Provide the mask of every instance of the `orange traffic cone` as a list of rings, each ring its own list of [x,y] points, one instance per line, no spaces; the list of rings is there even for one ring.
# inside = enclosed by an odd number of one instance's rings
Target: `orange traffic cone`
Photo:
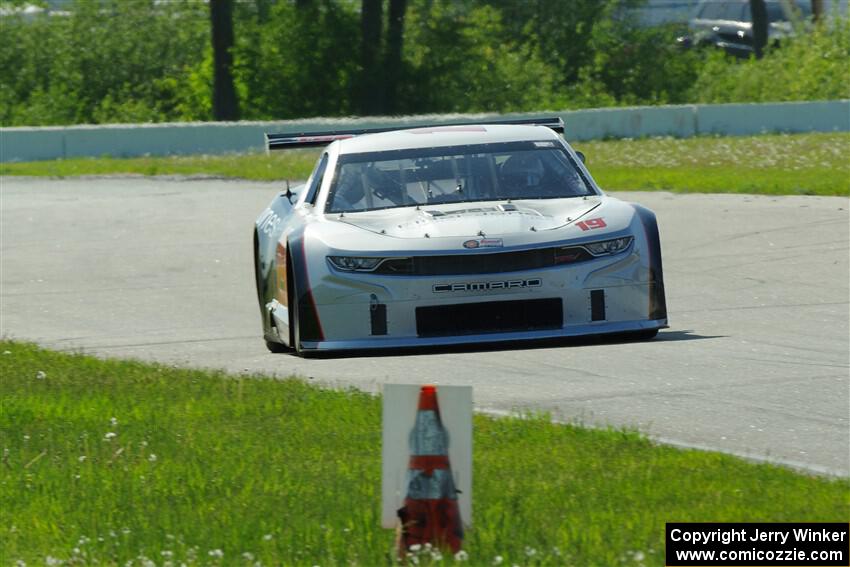
[[[456,490],[448,456],[448,434],[441,421],[436,394],[436,386],[426,385],[421,388],[415,425],[410,434],[409,443],[411,453],[407,476],[407,494],[402,508],[397,512],[401,522],[400,552],[404,553],[411,545],[428,543],[443,548],[449,548],[454,554],[461,549],[463,530]]]

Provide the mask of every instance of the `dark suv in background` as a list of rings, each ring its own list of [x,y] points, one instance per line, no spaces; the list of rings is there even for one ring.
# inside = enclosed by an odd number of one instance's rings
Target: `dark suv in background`
[[[754,52],[753,44],[752,20],[749,0],[702,0],[694,12],[694,16],[689,22],[689,34],[676,39],[682,47],[701,46],[712,46],[723,49],[729,54],[739,57],[748,57]],[[807,21],[811,16],[811,5],[809,0],[766,0],[768,19],[768,45],[778,45],[782,39],[794,33],[792,21]]]

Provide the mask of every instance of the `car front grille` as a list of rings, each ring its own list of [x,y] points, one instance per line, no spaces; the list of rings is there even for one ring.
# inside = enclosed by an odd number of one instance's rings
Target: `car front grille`
[[[421,337],[448,336],[505,332],[515,332],[554,329],[560,329],[563,325],[563,316],[562,299],[558,298],[485,302],[423,307],[416,308],[417,334]]]
[[[537,269],[592,259],[593,257],[585,248],[578,246],[547,248],[522,251],[487,253],[470,253],[447,255],[421,256],[385,260],[374,272],[386,275],[411,275],[418,276],[441,275],[466,275],[513,272]]]

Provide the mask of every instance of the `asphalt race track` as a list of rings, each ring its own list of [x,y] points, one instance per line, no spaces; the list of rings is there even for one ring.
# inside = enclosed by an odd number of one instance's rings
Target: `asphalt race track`
[[[268,354],[261,339],[250,252],[253,221],[281,185],[217,180],[119,178],[64,180],[4,177],[2,181],[2,276],[0,332],[8,338],[33,341],[54,349],[279,375],[298,374],[322,383],[378,390],[384,382],[429,382],[473,385],[477,408],[499,412],[521,409],[547,410],[560,419],[601,425],[636,426],[657,439],[690,446],[705,447],[840,475],[850,475],[850,337],[848,304],[850,228],[847,198],[674,195],[666,193],[623,193],[619,197],[648,205],[659,215],[671,327],[649,343],[562,341],[504,347],[464,348],[312,359]]]

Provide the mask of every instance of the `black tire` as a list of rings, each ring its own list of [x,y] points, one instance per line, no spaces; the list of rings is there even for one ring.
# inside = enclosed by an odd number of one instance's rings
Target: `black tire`
[[[657,336],[659,329],[652,329],[648,330],[637,331],[629,334],[629,338],[639,341],[644,341],[651,340]]]
[[[265,343],[267,349],[272,353],[278,354],[283,353],[289,352],[290,349],[284,344],[272,341],[266,340]]]

